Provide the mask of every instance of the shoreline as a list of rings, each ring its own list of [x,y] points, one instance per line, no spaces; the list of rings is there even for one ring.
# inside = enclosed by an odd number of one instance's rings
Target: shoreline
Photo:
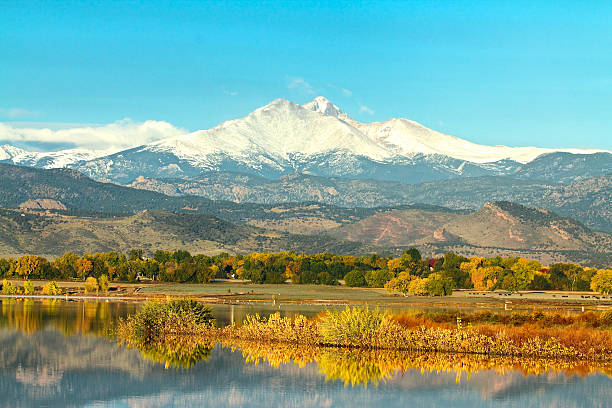
[[[279,284],[253,284],[242,282],[224,281],[206,284],[152,283],[132,283],[112,284],[113,291],[97,295],[74,292],[82,289],[83,282],[69,281],[58,281],[60,289],[73,293],[58,295],[24,294],[8,295],[0,294],[0,299],[52,299],[77,301],[126,302],[141,302],[158,299],[188,297],[205,303],[235,305],[247,304],[260,305],[344,306],[349,305],[363,305],[396,308],[413,307],[509,310],[558,309],[571,311],[608,310],[612,308],[612,297],[592,292],[536,291],[523,291],[518,293],[479,291],[471,289],[455,290],[451,296],[437,297],[433,296],[405,296],[388,294],[383,288],[354,288],[342,286]],[[40,287],[49,281],[32,280],[36,287]],[[9,280],[14,284],[22,286],[23,280]],[[118,287],[122,292],[115,292]]]

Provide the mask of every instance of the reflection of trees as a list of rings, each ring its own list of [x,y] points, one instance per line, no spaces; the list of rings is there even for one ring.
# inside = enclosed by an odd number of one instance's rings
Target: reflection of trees
[[[9,327],[30,334],[50,326],[66,335],[71,335],[79,333],[86,334],[94,334],[98,336],[104,336],[115,321],[128,312],[135,310],[136,305],[125,303],[88,302],[67,302],[57,299],[45,299],[41,301],[36,301],[32,299],[1,299],[0,327]]]
[[[464,375],[468,378],[473,374],[481,371],[492,370],[501,376],[513,370],[526,376],[547,373],[563,373],[567,375],[577,374],[583,376],[595,373],[600,373],[612,376],[612,364],[608,363],[597,364],[574,361],[527,358],[523,357],[497,357],[469,354],[435,353],[422,353],[379,350],[360,350],[340,348],[333,348],[233,340],[221,343],[225,347],[241,351],[247,364],[258,364],[263,361],[276,368],[283,364],[295,364],[300,367],[312,362],[316,363],[328,381],[341,380],[346,385],[365,385],[371,382],[375,385],[390,378],[395,373],[403,374],[410,370],[417,370],[423,373],[455,372],[458,383]]]
[[[475,373],[491,370],[502,376],[510,372],[519,372],[525,376],[552,373],[576,374],[583,376],[594,373],[601,373],[612,376],[612,362],[582,362],[575,360],[564,360],[443,353],[421,353],[380,350],[361,350],[321,347],[273,342],[260,342],[235,338],[220,339],[214,335],[207,338],[202,336],[166,335],[162,339],[148,344],[135,344],[124,340],[127,346],[137,349],[148,360],[161,363],[167,367],[192,368],[197,362],[207,360],[215,343],[220,343],[224,347],[241,352],[247,364],[257,364],[264,362],[275,368],[285,365],[305,366],[310,363],[316,364],[320,372],[330,381],[341,381],[346,385],[377,385],[399,374],[403,374],[410,370],[425,373],[455,373],[458,381]],[[104,337],[117,319],[136,309],[134,304],[86,302],[66,302],[55,300],[46,300],[42,302],[3,299],[1,303],[0,327],[9,327],[29,335],[34,333],[41,334],[42,328],[51,327],[66,335],[77,333],[89,334]],[[26,383],[30,377],[43,378],[36,381],[51,381],[51,374],[55,375],[61,371],[46,372],[22,371],[19,376]],[[67,362],[61,362],[63,358],[80,362],[85,354],[75,358],[58,356],[57,367],[64,369]],[[16,357],[15,350],[0,353],[6,364]],[[55,348],[47,341],[42,343],[46,353],[53,353]]]
[[[166,368],[172,367],[177,368],[189,368],[193,366],[198,362],[207,360],[210,356],[214,344],[203,342],[192,336],[166,336],[163,341],[154,342],[156,343],[132,345],[138,349],[143,357],[154,362],[158,362],[164,364]]]

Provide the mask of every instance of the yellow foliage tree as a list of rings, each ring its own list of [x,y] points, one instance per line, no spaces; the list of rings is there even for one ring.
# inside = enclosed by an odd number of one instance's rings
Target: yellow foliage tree
[[[83,257],[76,261],[75,266],[76,271],[78,276],[82,279],[84,279],[93,269],[93,263],[88,259]]]
[[[417,278],[413,280],[412,280],[408,288],[408,292],[414,295],[425,295],[428,293],[427,290],[427,283],[429,282],[429,278]]]
[[[596,274],[592,277],[591,281],[590,286],[593,291],[597,291],[603,294],[612,294],[612,269],[606,269],[604,270],[598,270]]]
[[[56,281],[52,281],[50,282],[49,282],[43,286],[42,293],[45,295],[60,295],[62,292],[58,285]]]
[[[413,276],[406,272],[401,272],[397,277],[392,279],[385,284],[384,287],[389,293],[399,292],[404,294],[409,293],[409,288],[411,283],[416,277]]]
[[[101,275],[98,279],[98,283],[100,290],[104,292],[108,292],[109,286],[109,278],[105,275]]]
[[[16,260],[16,261],[13,265],[15,269],[14,273],[21,276],[28,277],[32,275],[36,276],[41,274],[42,268],[41,261],[39,257],[35,255],[28,254]]]
[[[403,266],[401,258],[396,258],[398,259],[392,259],[387,262],[387,266],[389,270],[395,274],[397,274],[401,272],[403,268]]]
[[[24,283],[24,294],[28,295],[32,295],[34,292],[34,286],[30,280],[26,280]]]
[[[88,277],[86,280],[84,287],[85,293],[89,293],[98,292],[99,288],[97,279],[93,277]]]

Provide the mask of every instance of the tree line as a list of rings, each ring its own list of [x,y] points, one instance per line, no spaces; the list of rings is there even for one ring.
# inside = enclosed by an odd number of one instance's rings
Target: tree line
[[[69,252],[51,261],[39,256],[31,254],[9,259],[0,258],[0,278],[47,279],[78,279],[84,281],[89,277],[116,282],[158,281],[165,282],[207,283],[216,278],[233,278],[249,280],[254,283],[283,283],[289,280],[295,284],[337,285],[342,279],[347,286],[362,287],[384,287],[390,292],[408,293],[418,295],[448,295],[456,288],[464,289],[517,291],[522,290],[556,290],[612,292],[612,268],[598,270],[574,264],[557,263],[547,267],[536,261],[519,258],[487,258],[477,257],[467,258],[450,252],[439,258],[423,259],[417,249],[411,248],[397,258],[380,256],[376,254],[364,256],[348,256],[329,253],[301,254],[295,252],[257,253],[234,255],[223,253],[213,256],[193,255],[183,250],[172,251],[156,250],[151,257],[145,257],[141,249],[132,249],[126,254],[115,251],[78,255]]]

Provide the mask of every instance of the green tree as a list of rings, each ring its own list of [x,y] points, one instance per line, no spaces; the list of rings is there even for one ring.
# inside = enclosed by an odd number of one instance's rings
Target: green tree
[[[411,248],[407,250],[402,254],[402,260],[408,262],[412,262],[421,261],[422,259],[421,254],[419,250],[415,248]]]
[[[435,273],[428,276],[425,288],[428,294],[432,296],[447,296],[452,295],[452,290],[454,283],[452,279]]]
[[[362,287],[366,286],[366,281],[365,276],[363,271],[355,269],[346,274],[344,277],[345,285],[351,287]]]
[[[384,285],[394,277],[393,273],[385,269],[379,270],[370,270],[365,273],[365,279],[369,287],[380,288],[384,287]]]
[[[65,279],[71,278],[76,276],[76,264],[79,259],[78,255],[68,252],[63,255],[55,259],[54,265],[57,269],[60,276]]]
[[[128,260],[133,261],[139,260],[143,260],[143,250],[141,249],[130,249],[128,255]]]
[[[519,258],[512,266],[510,269],[511,270],[516,283],[516,290],[527,290],[531,282],[534,278],[536,272],[541,270],[542,266],[539,262],[535,261],[530,261],[523,258]]]

